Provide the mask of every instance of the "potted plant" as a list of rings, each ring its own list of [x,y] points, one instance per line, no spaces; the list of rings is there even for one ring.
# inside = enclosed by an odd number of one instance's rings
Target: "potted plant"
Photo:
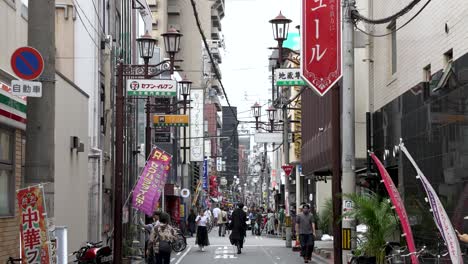
[[[374,263],[381,264],[385,263],[385,252],[383,249],[386,243],[386,239],[390,237],[394,233],[397,228],[397,220],[392,211],[391,205],[387,200],[380,197],[371,191],[370,193],[360,194],[347,194],[343,196],[352,201],[354,205],[353,209],[344,213],[342,217],[348,217],[355,218],[360,223],[367,226],[367,232],[363,233],[362,242],[360,246],[360,251],[363,256],[359,263]]]

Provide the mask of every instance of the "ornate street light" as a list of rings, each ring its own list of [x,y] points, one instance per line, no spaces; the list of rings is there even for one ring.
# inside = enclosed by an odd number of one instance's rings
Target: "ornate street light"
[[[256,121],[256,130],[260,129],[259,128],[259,124],[258,122],[261,115],[261,106],[256,102],[251,108],[252,113],[252,117],[253,115]]]
[[[269,21],[272,25],[274,39],[278,41],[283,41],[287,39],[288,36],[289,24],[293,21],[289,19],[282,15],[281,10],[279,14],[279,15],[273,19]]]
[[[281,67],[283,59],[282,56],[282,48],[283,42],[288,38],[289,24],[293,21],[283,16],[281,12],[280,12],[278,16],[273,19],[269,21],[272,25],[274,39],[278,42],[278,59],[279,67]]]
[[[180,47],[180,39],[183,35],[174,28],[171,27],[166,33],[160,34],[162,35],[164,39],[165,49],[168,54],[173,55],[179,51]]]
[[[145,64],[148,64],[148,61],[153,57],[155,44],[156,44],[156,40],[150,35],[148,31],[144,34],[144,35],[139,38],[136,39],[138,45],[140,56],[145,62]]]
[[[268,114],[268,118],[270,122],[271,130],[269,131],[273,132],[274,128],[274,123],[277,118],[276,113],[277,115],[277,109],[272,106],[271,106],[266,110]]]
[[[183,96],[184,114],[186,114],[187,98],[190,94],[190,93],[192,82],[186,78],[186,76],[181,80],[183,81],[178,82],[179,88],[179,93]]]

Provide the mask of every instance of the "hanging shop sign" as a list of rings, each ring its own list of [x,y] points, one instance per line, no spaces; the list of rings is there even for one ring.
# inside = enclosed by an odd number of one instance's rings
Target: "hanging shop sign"
[[[273,133],[256,133],[254,137],[255,142],[258,143],[280,143],[283,141],[283,137],[282,133],[275,132]]]
[[[156,127],[177,127],[188,126],[189,120],[188,115],[154,115],[153,118],[153,122]]]
[[[342,76],[341,24],[341,0],[302,0],[302,20],[301,33],[302,39],[301,60],[301,73],[302,77],[311,88],[321,96],[331,89],[334,85]]]
[[[190,145],[190,161],[199,162],[204,161],[204,138],[203,140],[204,132],[204,89],[192,89],[190,96],[191,101],[190,106],[191,106],[190,117],[190,138],[191,136]]]
[[[132,96],[177,96],[177,84],[175,80],[167,79],[131,79],[127,81],[127,95]]]
[[[302,86],[306,85],[305,81],[301,78],[301,72],[299,68],[296,69],[292,68],[288,68],[286,69],[275,69],[275,75],[276,85],[281,86]]]
[[[20,228],[21,244],[21,255],[22,263],[49,263],[51,251],[49,247],[50,243],[48,235],[48,231],[46,219],[46,210],[45,206],[43,186],[39,185],[21,189],[17,191],[17,199],[19,211]]]

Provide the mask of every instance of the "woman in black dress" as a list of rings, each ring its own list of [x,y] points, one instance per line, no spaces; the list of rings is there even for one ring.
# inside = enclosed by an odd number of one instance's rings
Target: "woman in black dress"
[[[246,235],[247,225],[246,223],[247,219],[247,215],[243,210],[244,205],[242,203],[238,203],[238,208],[236,208],[232,214],[232,220],[231,224],[232,228],[232,232],[229,238],[230,238],[231,244],[236,246],[237,248],[237,253],[241,255],[241,250],[243,247],[244,240]]]
[[[204,251],[204,247],[209,245],[207,226],[209,220],[209,216],[204,214],[203,210],[199,210],[199,214],[196,218],[195,220],[197,224],[198,228],[197,227],[196,243],[199,247],[201,251]]]

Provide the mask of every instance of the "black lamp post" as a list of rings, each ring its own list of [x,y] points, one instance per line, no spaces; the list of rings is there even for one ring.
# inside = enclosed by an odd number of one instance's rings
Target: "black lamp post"
[[[161,34],[162,37],[163,35],[165,45],[165,49],[168,54],[169,54],[171,63],[171,74],[173,74],[173,70],[175,55],[180,49],[180,39],[183,35],[175,29],[171,27],[166,33]]]
[[[270,122],[270,126],[271,126],[270,132],[273,132],[274,130],[274,123],[277,118],[276,113],[277,115],[277,109],[272,106],[271,106],[266,110],[268,114],[268,118]]]
[[[190,94],[190,93],[192,82],[184,77],[183,80],[178,83],[179,88],[179,92],[183,97],[183,110],[184,108],[183,114],[185,115],[186,114],[187,106],[187,99]],[[186,164],[187,160],[186,159],[187,146],[186,145],[186,128],[184,125],[183,132],[183,148],[182,146],[183,154],[183,164]]]
[[[273,19],[269,21],[272,25],[274,39],[278,42],[279,59],[278,62],[281,68],[282,60],[282,46],[283,42],[288,38],[289,24],[293,21],[283,16],[281,12],[280,12],[278,16]]]
[[[260,129],[259,128],[259,119],[261,115],[261,107],[257,102],[251,107],[252,115],[256,121],[256,130]]]

